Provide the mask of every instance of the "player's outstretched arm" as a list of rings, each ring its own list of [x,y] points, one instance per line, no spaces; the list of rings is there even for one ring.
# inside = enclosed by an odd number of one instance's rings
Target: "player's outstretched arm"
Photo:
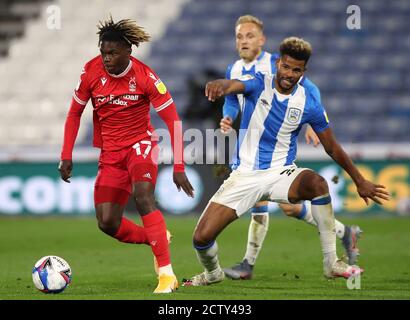
[[[367,205],[369,204],[369,198],[378,204],[382,205],[381,199],[389,201],[389,194],[384,185],[378,184],[374,184],[364,178],[353,163],[351,159],[336,140],[331,128],[328,128],[317,134],[325,150],[333,160],[339,164],[350,176],[356,185],[359,196],[364,199]]]
[[[241,81],[237,80],[218,79],[218,80],[211,81],[206,84],[205,91],[205,95],[209,101],[214,101],[219,98],[226,95],[231,94],[239,94],[245,92],[245,85]]]

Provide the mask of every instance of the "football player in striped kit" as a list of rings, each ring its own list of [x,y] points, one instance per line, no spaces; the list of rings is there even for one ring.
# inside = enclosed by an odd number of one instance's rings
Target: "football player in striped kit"
[[[310,88],[300,81],[306,69],[306,65],[311,55],[311,44],[302,39],[291,37],[283,40],[279,47],[280,54],[276,62],[276,71],[274,75],[258,73],[254,75],[247,75],[238,80],[219,79],[206,84],[205,94],[211,102],[230,94],[243,94],[245,98],[240,125],[238,157],[236,168],[211,199],[201,216],[194,231],[193,242],[198,259],[205,271],[183,282],[184,286],[199,286],[212,284],[222,281],[225,275],[219,264],[217,238],[224,228],[252,207],[256,201],[265,200],[293,204],[308,200],[311,204],[312,215],[318,226],[323,256],[323,273],[326,278],[342,277],[347,278],[360,275],[363,271],[359,266],[347,264],[337,257],[335,222],[328,185],[325,179],[311,169],[296,167],[297,137],[304,124],[309,124],[315,132],[328,155],[345,170],[356,184],[358,195],[368,204],[370,199],[381,205],[381,200],[389,200],[389,194],[383,185],[374,184],[363,177],[349,157],[334,137],[327,115],[322,105]]]
[[[246,75],[254,75],[258,72],[266,74],[274,74],[276,70],[275,62],[279,55],[277,53],[273,54],[263,50],[266,39],[263,32],[263,21],[249,14],[238,18],[235,25],[236,46],[240,59],[228,66],[226,73],[226,79],[239,79]],[[249,226],[246,252],[241,262],[229,268],[224,269],[226,276],[232,279],[251,279],[255,263],[263,244],[269,224],[268,201],[259,201],[251,210],[251,221]],[[335,219],[336,235],[340,239],[350,265],[356,264],[359,253],[357,242],[362,232],[357,225],[348,226]],[[223,108],[223,117],[220,124],[222,132],[229,131],[243,106],[244,102],[243,94],[226,96]],[[311,205],[308,200],[300,204],[291,204],[279,203],[280,208],[288,217],[294,217],[311,225],[317,227],[316,221],[312,218]],[[321,100],[319,88],[306,77],[301,77],[299,81],[309,88],[319,102]],[[312,142],[315,147],[321,143],[310,125],[306,126],[305,139],[308,144]],[[238,156],[235,152],[231,169],[235,169]]]

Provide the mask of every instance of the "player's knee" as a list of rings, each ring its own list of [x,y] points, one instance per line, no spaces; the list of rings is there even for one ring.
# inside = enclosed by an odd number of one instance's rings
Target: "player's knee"
[[[315,174],[312,179],[311,183],[312,193],[312,198],[323,195],[329,193],[329,190],[328,185],[325,179],[321,176],[317,174]]]
[[[109,215],[102,215],[98,220],[98,226],[100,230],[107,234],[111,236],[114,236],[117,232],[120,225],[120,221],[114,217]]]
[[[144,215],[156,210],[155,205],[155,199],[154,197],[151,193],[146,192],[142,193],[134,194],[134,197],[136,205],[138,212],[142,215]]]
[[[198,228],[200,229],[197,228],[194,233],[193,238],[193,242],[194,246],[200,247],[204,247],[206,246],[210,243],[215,240],[213,236],[209,230],[205,230]]]

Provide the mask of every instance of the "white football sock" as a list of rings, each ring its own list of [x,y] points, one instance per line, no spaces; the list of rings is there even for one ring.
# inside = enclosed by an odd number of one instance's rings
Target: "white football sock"
[[[173,276],[174,274],[172,267],[172,265],[170,264],[162,267],[159,267],[158,272],[159,275],[164,274],[168,275]]]
[[[313,217],[311,209],[311,202],[306,200],[303,204],[302,210],[298,219],[300,219],[306,222],[307,223],[317,227],[317,224]],[[336,236],[340,239],[342,239],[344,235],[345,231],[345,225],[336,219],[335,220],[335,224]]]
[[[340,239],[342,239],[345,233],[345,225],[339,221],[335,219],[335,224],[336,236]]]
[[[216,241],[215,241],[206,247],[203,247],[195,246],[197,256],[199,261],[203,266],[205,270],[207,273],[211,273],[218,269],[220,269],[220,267],[217,254],[218,250],[218,246]]]
[[[254,265],[261,249],[264,240],[269,226],[269,216],[268,212],[258,212],[258,214],[252,216],[248,231],[248,239],[246,252],[244,257],[250,265]],[[255,221],[255,216],[261,220],[261,222]],[[266,208],[267,211],[267,205]]]
[[[311,204],[310,201],[304,201],[302,205],[302,209],[298,218],[298,219],[302,220],[311,225],[316,226],[317,226],[317,224],[313,217],[311,208]]]
[[[332,266],[337,259],[336,250],[336,242],[335,221],[331,201],[330,195],[326,194],[315,198],[311,201],[312,214],[318,226],[320,236],[320,240],[324,257],[324,261],[328,266]]]

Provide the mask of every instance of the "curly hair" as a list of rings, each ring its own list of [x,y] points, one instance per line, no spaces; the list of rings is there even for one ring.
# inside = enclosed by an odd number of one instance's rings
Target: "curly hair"
[[[306,65],[312,53],[312,48],[310,43],[301,38],[295,37],[289,37],[284,39],[281,43],[279,48],[281,56],[286,55],[287,55],[297,60],[304,60]]]
[[[141,27],[136,24],[136,22],[130,19],[124,19],[119,21],[115,23],[111,15],[107,21],[99,21],[97,34],[99,35],[99,39],[98,44],[100,46],[102,41],[123,41],[130,46],[135,45],[137,48],[141,42],[148,42],[150,39],[150,35]]]

